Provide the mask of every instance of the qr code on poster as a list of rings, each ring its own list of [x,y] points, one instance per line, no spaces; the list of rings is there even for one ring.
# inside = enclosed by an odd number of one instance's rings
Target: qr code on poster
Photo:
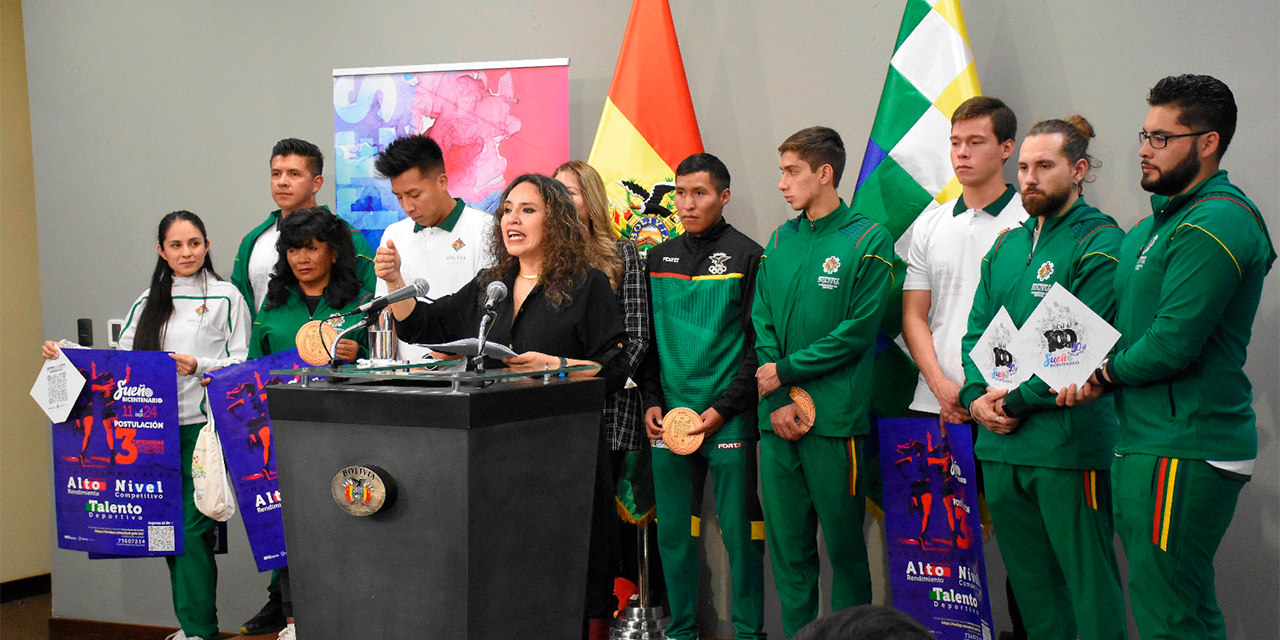
[[[154,552],[175,551],[175,534],[173,525],[148,525],[148,550]]]
[[[66,403],[68,394],[67,377],[65,372],[58,372],[47,375],[48,403],[55,404]]]

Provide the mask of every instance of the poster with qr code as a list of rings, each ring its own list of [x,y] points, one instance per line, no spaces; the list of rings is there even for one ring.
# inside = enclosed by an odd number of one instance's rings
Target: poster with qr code
[[[169,353],[68,349],[62,351],[85,381],[66,419],[52,426],[58,548],[119,556],[182,555],[182,489],[176,367]]]
[[[258,570],[263,571],[288,566],[271,420],[268,409],[266,389],[269,385],[295,383],[299,377],[272,376],[271,370],[293,369],[309,366],[293,349],[209,372],[206,376],[210,381],[207,387],[209,410],[221,441],[225,461],[237,498],[237,504]]]

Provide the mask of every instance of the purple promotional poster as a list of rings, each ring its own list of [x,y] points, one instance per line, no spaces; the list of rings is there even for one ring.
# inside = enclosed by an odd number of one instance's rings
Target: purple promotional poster
[[[167,352],[67,349],[63,352],[85,378],[85,384],[66,421],[52,425],[52,439],[58,548],[119,556],[179,555],[183,553],[180,448],[176,364]]]
[[[990,605],[987,592],[971,426],[951,424],[941,426],[936,418],[879,419],[878,423],[889,568],[894,606],[915,618],[941,640],[990,640],[992,633]]]
[[[238,508],[245,525],[248,538],[259,572],[288,566],[271,421],[268,412],[266,386],[274,384],[292,383],[299,378],[274,376],[269,371],[309,366],[300,357],[295,349],[209,372],[206,376],[211,379],[207,389],[209,408],[220,439],[226,464],[237,498]]]

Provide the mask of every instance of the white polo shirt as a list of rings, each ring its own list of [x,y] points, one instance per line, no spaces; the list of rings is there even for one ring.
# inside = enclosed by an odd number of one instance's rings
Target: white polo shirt
[[[455,209],[436,227],[423,227],[408,218],[389,225],[382,236],[381,246],[385,248],[389,239],[394,242],[401,259],[401,275],[407,284],[421,277],[429,283],[429,297],[436,299],[453,293],[472,280],[479,270],[491,264],[489,248],[495,216],[466,205],[461,199],[456,199]],[[427,349],[401,341],[399,345],[400,359],[421,360],[427,353]],[[387,293],[386,282],[378,278],[376,285],[376,295],[381,296]]]
[[[974,298],[981,276],[981,261],[1002,231],[1021,225],[1029,217],[1022,206],[1021,196],[1008,184],[1003,195],[984,209],[967,208],[963,197],[929,208],[922,212],[895,245],[895,251],[908,262],[903,290],[927,290],[931,293],[928,319],[936,355],[942,371],[954,383],[963,384],[964,374],[961,359],[961,348]],[[921,373],[910,409],[939,414],[940,406]]]
[[[276,245],[280,236],[279,224],[273,222],[257,239],[251,252],[247,269],[251,289],[253,293],[252,307],[254,311],[261,309],[267,294],[270,277],[274,271],[279,255]]]

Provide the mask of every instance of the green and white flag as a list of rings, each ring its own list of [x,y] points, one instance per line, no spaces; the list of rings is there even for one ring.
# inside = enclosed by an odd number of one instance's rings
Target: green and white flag
[[[917,217],[929,205],[948,201],[961,195],[949,158],[950,116],[963,101],[980,94],[974,62],[958,0],[908,0],[850,207],[885,225],[898,242]],[[901,333],[901,289],[906,264],[895,256],[894,277],[898,291],[882,325],[883,334],[877,352],[876,392],[873,408],[880,416],[903,416],[914,394],[917,371],[901,347],[892,341]],[[898,254],[902,255],[902,242],[897,243]]]

